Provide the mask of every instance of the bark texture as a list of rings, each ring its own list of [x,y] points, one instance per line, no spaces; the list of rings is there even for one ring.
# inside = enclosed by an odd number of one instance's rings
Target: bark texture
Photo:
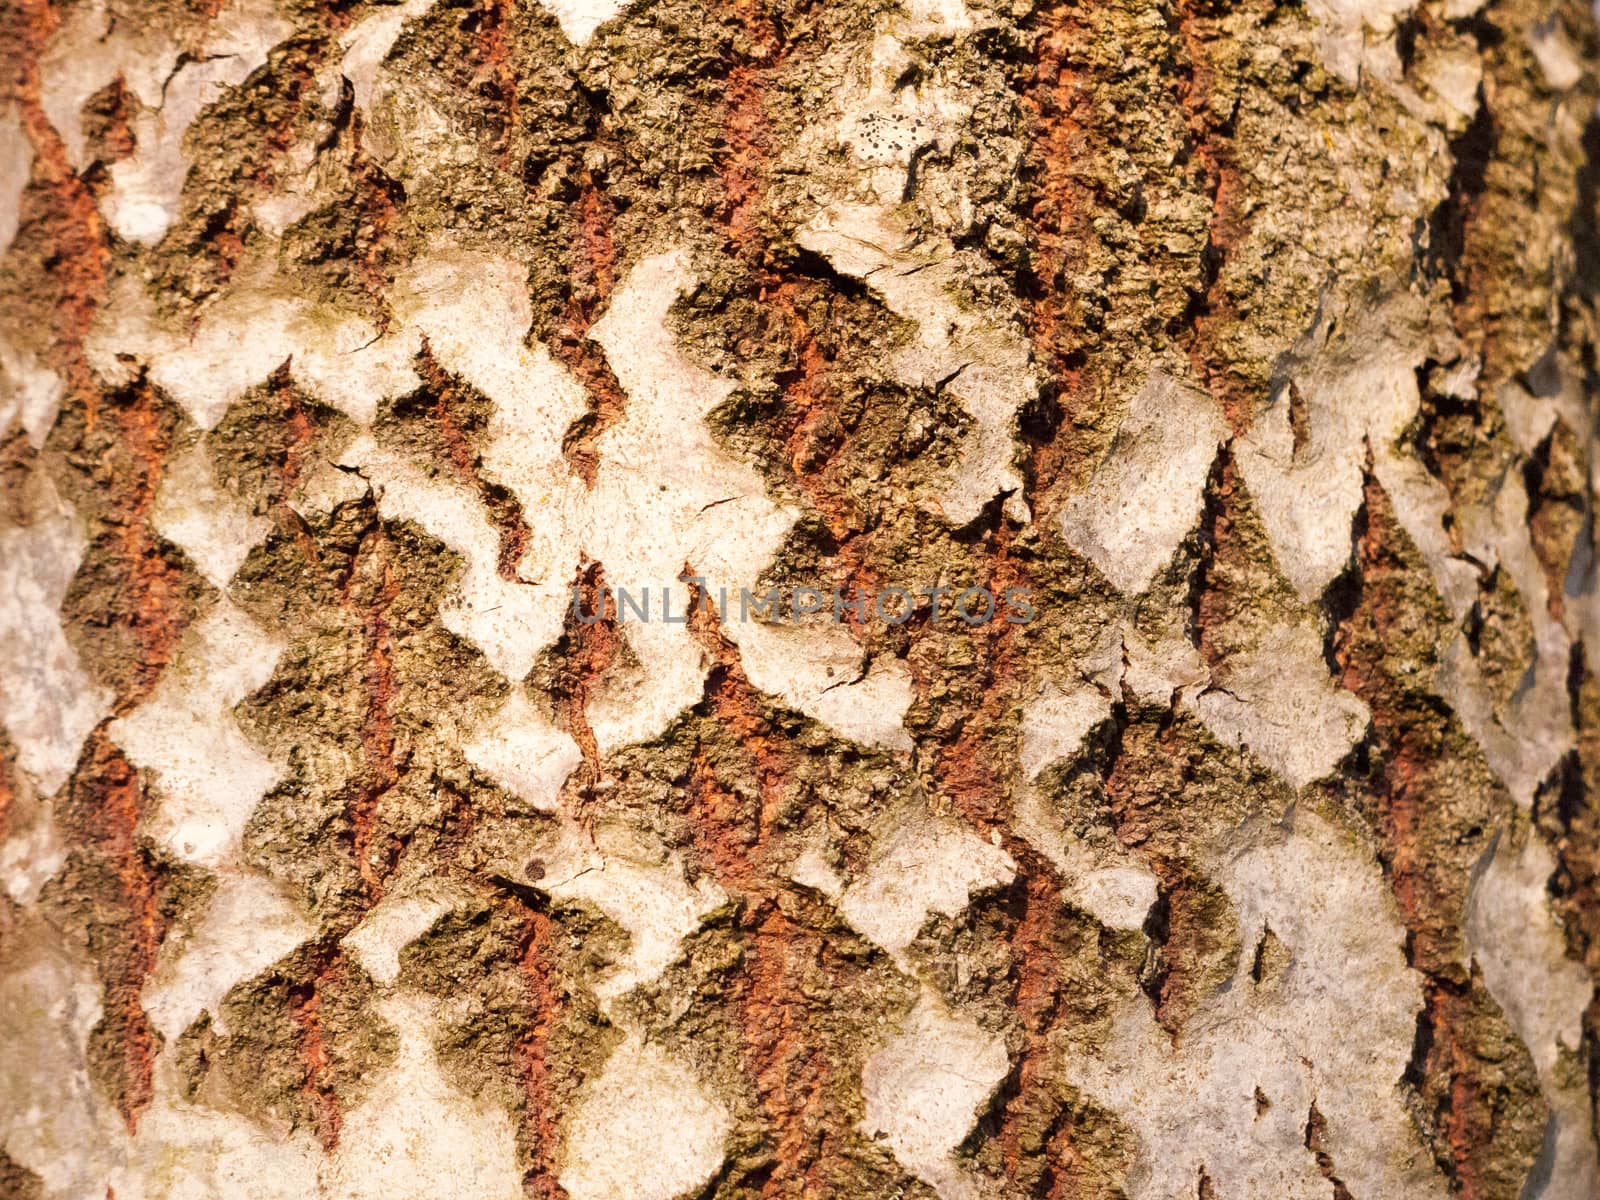
[[[1141,1200],[1591,1200],[1600,1193],[1600,608],[1595,530],[1600,39],[1579,0],[717,0],[0,0],[0,1198],[253,1198]],[[822,612],[746,610],[772,586],[818,588]]]

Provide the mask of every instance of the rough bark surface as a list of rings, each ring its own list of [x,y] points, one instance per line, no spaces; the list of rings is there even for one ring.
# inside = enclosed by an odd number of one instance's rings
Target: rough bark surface
[[[1600,1192],[1600,561],[1594,515],[1600,336],[1600,38],[1579,0],[718,0],[0,0],[0,1198],[1068,1198],[1593,1200]],[[771,586],[818,588],[822,612],[744,608]]]

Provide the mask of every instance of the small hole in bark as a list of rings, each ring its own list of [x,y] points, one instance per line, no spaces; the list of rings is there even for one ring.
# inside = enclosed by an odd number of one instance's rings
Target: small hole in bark
[[[1297,384],[1291,378],[1288,389],[1289,417],[1292,436],[1292,456],[1295,461],[1300,460],[1311,439],[1311,432],[1308,408]]]

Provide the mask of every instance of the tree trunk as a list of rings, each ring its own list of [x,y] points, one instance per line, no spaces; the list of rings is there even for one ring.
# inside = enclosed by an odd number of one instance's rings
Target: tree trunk
[[[1595,519],[1600,39],[1578,0],[1151,0],[731,0],[712,11],[689,0],[5,0],[0,12],[0,453],[0,1198],[673,1198],[1590,1199],[1600,1194],[1600,678]]]

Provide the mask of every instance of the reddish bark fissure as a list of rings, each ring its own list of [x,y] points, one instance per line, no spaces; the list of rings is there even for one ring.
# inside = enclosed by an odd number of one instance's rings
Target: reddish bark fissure
[[[356,247],[356,273],[368,295],[379,332],[388,332],[393,319],[388,310],[386,297],[390,279],[386,250],[399,215],[399,207],[395,195],[398,186],[367,155],[360,142],[361,117],[357,114],[351,118],[352,138],[352,171],[356,186],[351,205],[361,214],[355,237]]]
[[[16,802],[15,752],[8,738],[0,730],[0,843],[7,835],[10,827],[11,811]],[[0,943],[3,943],[4,929],[0,927]]]
[[[1033,235],[1029,334],[1038,359],[1049,375],[1047,386],[1058,398],[1071,397],[1080,382],[1084,356],[1077,342],[1076,313],[1067,279],[1079,263],[1091,234],[1095,198],[1079,173],[1092,121],[1093,92],[1081,66],[1086,41],[1092,34],[1076,4],[1058,4],[1040,9],[1035,18],[1035,68],[1020,100],[1030,128],[1032,184],[1037,194],[1027,213]]]
[[[41,222],[52,250],[47,263],[57,286],[50,351],[53,365],[62,372],[70,395],[87,405],[92,416],[99,389],[83,353],[84,340],[105,293],[110,256],[105,227],[90,189],[71,166],[65,145],[41,105],[40,59],[58,19],[48,0],[21,0],[9,13],[23,50],[13,65],[12,90],[19,107],[23,128],[34,154],[33,178],[42,185],[47,199],[42,211],[30,211],[25,218]]]
[[[299,1051],[305,1070],[302,1092],[311,1108],[313,1129],[324,1150],[331,1152],[337,1147],[343,1123],[343,1116],[336,1091],[330,1078],[330,1057],[321,1014],[324,992],[337,985],[337,975],[341,967],[341,952],[336,942],[323,943],[313,961],[313,972],[307,983],[289,989],[289,1013],[300,1033]]]
[[[705,705],[719,724],[748,755],[758,794],[753,808],[719,782],[704,745],[697,746],[689,777],[689,818],[697,852],[721,885],[743,900],[738,926],[745,957],[734,991],[744,1059],[761,1105],[770,1141],[759,1184],[762,1197],[828,1194],[825,1173],[847,1134],[827,1104],[832,1068],[828,1054],[819,1047],[806,1015],[813,1003],[802,987],[807,970],[838,970],[826,939],[779,901],[790,891],[773,871],[773,853],[783,836],[775,828],[788,768],[782,734],[773,729],[762,698],[745,676],[736,646],[724,637],[714,607],[694,582],[694,568],[686,564],[682,579],[689,586],[689,629],[714,660],[705,685]]]
[[[773,316],[788,338],[790,366],[776,378],[783,410],[779,420],[790,478],[825,521],[843,577],[846,597],[867,595],[879,580],[868,564],[861,517],[842,483],[829,469],[846,450],[848,439],[835,436],[830,354],[805,312],[820,291],[820,285],[775,254],[766,229],[767,186],[773,135],[769,103],[774,80],[789,63],[792,48],[776,16],[759,0],[730,0],[746,49],[728,71],[723,121],[724,152],[716,165],[723,190],[722,235],[733,256],[750,271],[758,300]],[[845,609],[852,628],[859,633],[861,623],[853,608]]]
[[[512,0],[484,0],[483,15],[477,26],[476,45],[481,59],[477,75],[494,94],[504,112],[503,125],[499,137],[499,167],[507,171],[512,163],[513,133],[516,128],[518,108],[518,94],[511,20],[515,6]]]
[[[109,923],[92,922],[88,932],[90,949],[101,978],[103,1015],[92,1041],[98,1044],[102,1084],[108,1087],[130,1133],[137,1130],[139,1117],[152,1098],[157,1036],[142,1006],[141,993],[168,927],[159,902],[160,875],[135,836],[148,797],[137,771],[110,740],[104,724],[89,737],[68,790],[60,821],[86,871],[109,871],[98,891]]]
[[[142,379],[124,391],[84,405],[85,441],[110,447],[91,468],[99,496],[90,547],[78,579],[91,571],[95,589],[84,596],[82,618],[96,627],[99,635],[122,637],[127,667],[117,673],[113,713],[125,716],[149,696],[170,661],[193,614],[183,570],[167,556],[149,521],[176,418]],[[91,733],[68,785],[68,803],[61,819],[74,850],[88,870],[110,869],[110,886],[103,903],[115,916],[115,924],[90,928],[90,948],[104,987],[105,1016],[101,1028],[111,1077],[106,1081],[131,1132],[152,1095],[155,1034],[142,1009],[140,994],[167,928],[157,900],[162,872],[140,844],[136,831],[147,802],[146,784],[110,738],[108,721]],[[94,432],[95,415],[104,428]]]
[[[456,414],[456,407],[462,403],[460,384],[438,364],[425,337],[418,359],[419,372],[434,400],[430,414],[442,439],[450,467],[462,483],[477,494],[492,518],[499,537],[498,574],[509,582],[523,582],[518,568],[528,548],[530,534],[520,504],[510,491],[485,479],[480,469],[479,456]]]
[[[586,821],[590,801],[606,778],[601,752],[588,717],[588,705],[605,674],[624,651],[616,599],[607,586],[601,563],[583,562],[571,586],[572,595],[563,636],[564,652],[560,676],[551,691],[563,726],[578,745],[584,763],[581,779],[569,780],[567,787],[574,790]]]
[[[1448,1079],[1449,1087],[1436,1114],[1436,1154],[1442,1138],[1448,1168],[1459,1193],[1466,1198],[1485,1194],[1479,1179],[1483,1156],[1494,1143],[1494,1109],[1477,1079],[1483,1065],[1466,1027],[1472,980],[1464,976],[1453,943],[1460,882],[1451,863],[1439,860],[1442,815],[1436,780],[1441,769],[1441,718],[1431,699],[1408,693],[1406,681],[1390,674],[1385,655],[1407,635],[1408,590],[1415,587],[1414,565],[1406,562],[1399,551],[1403,538],[1387,496],[1369,471],[1364,483],[1364,510],[1358,520],[1355,563],[1357,594],[1335,629],[1332,646],[1341,685],[1365,701],[1372,713],[1369,739],[1380,758],[1373,784],[1381,858],[1408,934],[1407,959],[1427,980],[1410,1085],[1420,1090],[1425,1080]]]
[[[180,602],[182,570],[168,559],[150,520],[177,421],[149,383],[141,379],[127,392],[112,398],[99,414],[112,428],[106,432],[113,448],[104,482],[105,508],[101,531],[94,538],[84,568],[108,566],[123,582],[109,603],[116,605],[109,616],[132,634],[134,671],[115,701],[118,714],[126,714],[148,697],[176,651],[189,618]]]
[[[1208,229],[1208,243],[1202,262],[1206,269],[1205,288],[1191,310],[1188,350],[1198,377],[1204,381],[1235,433],[1242,433],[1248,425],[1255,397],[1247,384],[1230,371],[1217,346],[1218,335],[1241,318],[1220,277],[1229,253],[1243,238],[1246,227],[1243,205],[1244,181],[1232,149],[1230,119],[1216,110],[1216,76],[1206,38],[1212,18],[1205,0],[1177,0],[1178,27],[1189,67],[1178,83],[1178,99],[1190,129],[1194,154],[1202,169],[1205,186],[1211,193],[1212,214]]]
[[[573,424],[564,437],[563,452],[575,472],[591,490],[597,482],[599,462],[597,443],[605,432],[621,421],[628,401],[607,360],[603,348],[588,335],[592,324],[598,319],[616,284],[616,251],[611,237],[615,214],[611,201],[587,167],[580,172],[577,211],[576,250],[570,263],[569,296],[565,320],[547,341],[552,354],[577,377],[589,395],[591,410]]]
[[[846,594],[870,595],[879,582],[860,517],[848,495],[827,469],[848,448],[842,440],[819,449],[819,433],[832,415],[828,357],[804,315],[803,302],[810,281],[772,264],[758,223],[759,184],[767,149],[763,78],[783,60],[785,50],[775,30],[751,20],[743,4],[739,9],[762,65],[740,64],[732,74],[725,129],[730,151],[721,168],[728,208],[725,236],[737,255],[753,264],[761,296],[789,334],[793,367],[780,381],[788,462],[793,480],[827,524]],[[1031,1110],[1049,1087],[1053,1064],[1050,1041],[1057,1015],[1055,998],[1063,984],[1055,977],[1049,944],[1061,919],[1060,883],[1051,867],[1028,846],[1002,829],[1003,844],[1022,866],[1019,890],[1026,896],[1025,912],[1012,941],[1019,1014],[1024,1031],[1024,1049],[1010,1083],[999,1129],[1008,1176],[1015,1179],[1024,1164],[1020,1147]],[[965,718],[956,739],[940,748],[934,774],[957,807],[984,833],[1001,828],[1009,807],[1004,764],[992,761],[988,741],[1008,714],[1020,668],[1013,646],[1016,627],[999,621],[987,628],[978,671],[983,678],[981,711]],[[1026,584],[1026,577],[1007,552],[1012,531],[1003,525],[993,539],[991,592]],[[1059,1105],[1050,1137],[1054,1161],[1071,1164],[1070,1127]],[[1037,305],[1041,340],[1051,335],[1059,318],[1052,292]],[[1044,1195],[1057,1195],[1070,1177],[1068,1167],[1046,1167]],[[1045,452],[1036,448],[1027,477],[1037,479]],[[847,620],[859,634],[860,619],[847,607]]]
[[[729,70],[725,83],[726,99],[723,130],[726,153],[717,167],[724,187],[726,212],[722,214],[729,242],[739,251],[763,252],[766,246],[758,224],[765,208],[767,166],[771,151],[771,122],[767,107],[768,82],[786,58],[788,44],[764,0],[730,0],[730,8],[745,42],[744,52]]]
[[[399,590],[393,546],[382,525],[376,523],[359,544],[339,601],[361,622],[365,651],[362,679],[369,706],[362,730],[363,771],[352,784],[345,809],[352,829],[352,854],[363,885],[367,908],[382,898],[384,880],[394,865],[392,856],[386,849],[381,865],[373,862],[378,806],[400,778],[395,739],[395,643],[391,612]]]
[[[523,1095],[522,1135],[529,1163],[523,1175],[524,1193],[532,1200],[564,1200],[567,1194],[558,1181],[561,1115],[553,1102],[550,1080],[549,1041],[552,1028],[561,1016],[562,1002],[553,982],[554,962],[553,940],[560,930],[549,914],[536,908],[524,908],[523,946],[518,959],[518,969],[524,984],[533,1019],[517,1038],[516,1053]]]

